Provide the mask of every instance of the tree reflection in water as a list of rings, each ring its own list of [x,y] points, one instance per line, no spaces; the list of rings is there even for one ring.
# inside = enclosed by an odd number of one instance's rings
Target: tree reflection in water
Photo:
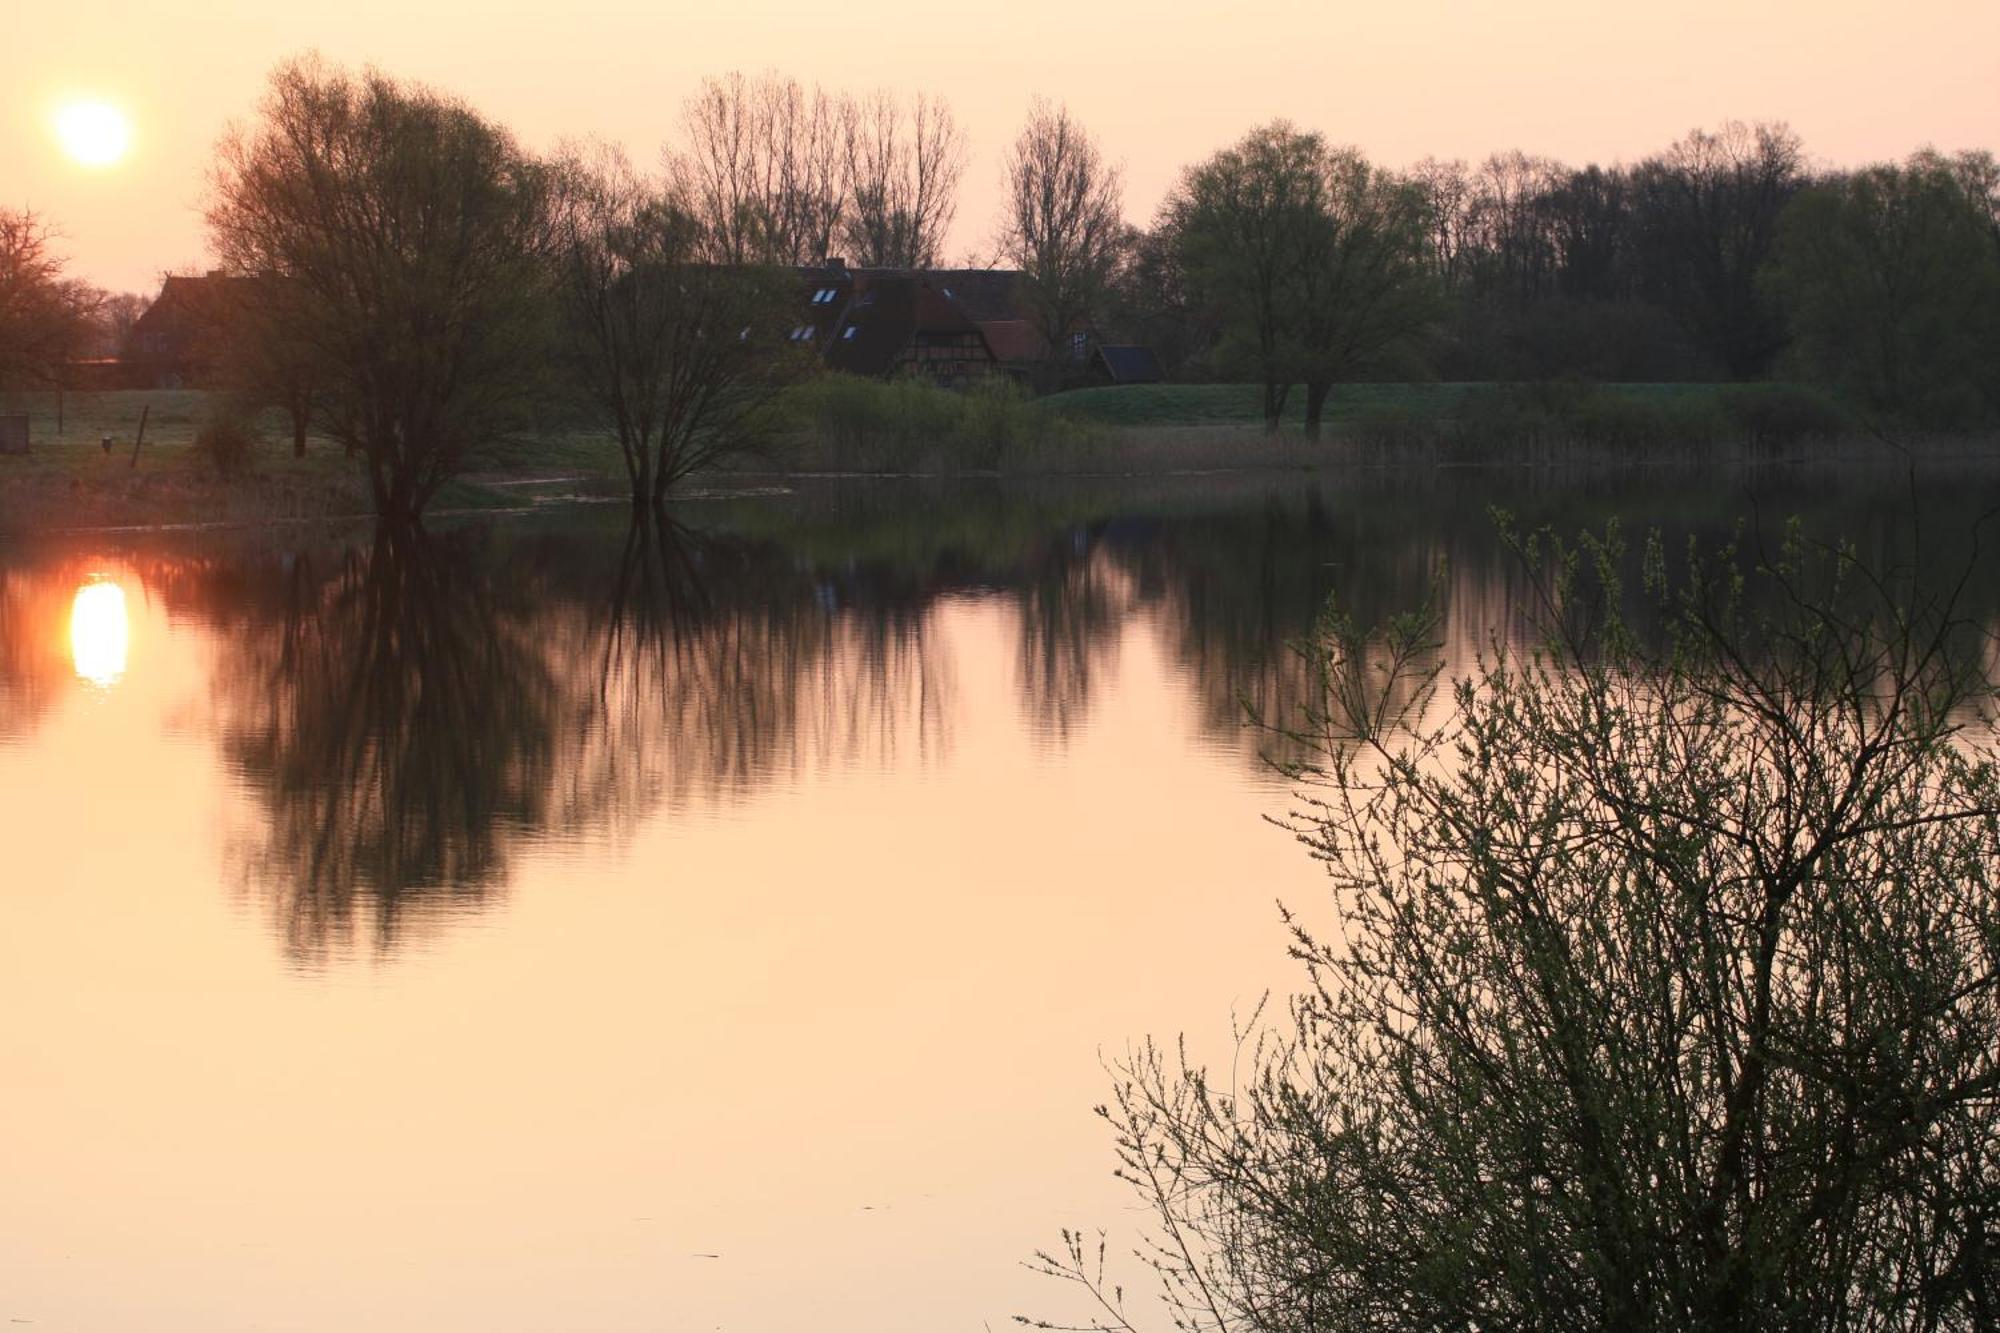
[[[509,839],[545,819],[555,769],[560,703],[521,588],[498,578],[468,542],[435,540],[415,528],[383,526],[367,550],[348,553],[324,582],[304,558],[294,564],[284,614],[233,644],[235,663],[222,683],[228,695],[225,749],[267,809],[260,845],[250,855],[251,876],[271,894],[281,938],[294,957],[313,959],[354,935],[358,916],[366,915],[376,950],[392,949],[411,920],[475,905],[504,871]]]
[[[549,632],[579,702],[575,751],[564,758],[577,818],[623,829],[662,804],[675,810],[744,798],[775,779],[840,766],[932,762],[946,746],[950,675],[938,652],[924,599],[874,595],[859,579],[836,580],[801,567],[782,545],[706,535],[670,521],[628,531],[610,600],[600,615],[573,611]],[[590,606],[586,593],[573,606]]]
[[[925,761],[943,749],[949,676],[935,656],[923,600],[883,599],[800,569],[776,544],[712,538],[671,523],[628,532],[614,573],[591,540],[504,547],[473,533],[446,539],[385,527],[366,549],[345,552],[324,577],[309,556],[293,559],[275,615],[236,622],[221,686],[225,749],[262,809],[242,862],[249,881],[269,902],[288,953],[308,963],[362,944],[386,953],[424,923],[479,907],[505,876],[521,841],[551,835],[621,838],[657,809],[682,810],[745,797],[780,776],[835,766]]]
[[[1016,663],[1019,686],[1029,718],[1042,736],[1065,743],[1087,718],[1092,702],[1116,671],[1120,635],[1134,603],[1129,575],[1087,529],[1079,528],[1050,542],[1032,563],[1017,595],[1020,616]]]
[[[1302,488],[1129,509],[1121,496],[1094,512],[1069,495],[1046,511],[1013,496],[881,499],[873,508],[758,502],[703,513],[711,525],[605,530],[578,514],[556,523],[505,523],[437,537],[386,529],[352,551],[329,546],[277,558],[196,543],[198,553],[120,558],[171,615],[207,625],[222,648],[215,684],[222,743],[256,806],[238,858],[292,956],[309,961],[357,947],[391,950],[428,922],[486,905],[527,840],[589,837],[619,845],[657,813],[690,818],[815,772],[928,766],[950,754],[958,691],[949,646],[1008,654],[1023,722],[1047,743],[1068,744],[1112,687],[1124,634],[1136,626],[1158,635],[1170,681],[1191,700],[1207,743],[1251,763],[1286,756],[1280,739],[1245,727],[1246,705],[1277,723],[1295,716],[1315,685],[1293,645],[1310,631],[1329,591],[1362,627],[1440,594],[1447,671],[1503,634],[1535,592],[1497,540],[1482,487],[1344,494]],[[71,676],[61,620],[85,571],[57,559],[0,566],[0,728],[25,726]],[[1674,493],[1572,497],[1566,491],[1523,520],[1572,532],[1610,512],[1716,544],[1735,526],[1737,505],[1694,506]],[[1829,532],[1873,533],[1871,500],[1849,487],[1776,499],[1773,511],[1804,510]],[[1934,502],[1942,530],[1971,502]]]

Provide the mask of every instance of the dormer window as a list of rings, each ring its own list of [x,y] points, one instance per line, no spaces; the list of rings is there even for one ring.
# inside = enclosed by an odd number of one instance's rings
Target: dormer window
[[[854,338],[858,331],[858,326],[850,324],[845,330],[842,335],[842,340],[850,340]]]

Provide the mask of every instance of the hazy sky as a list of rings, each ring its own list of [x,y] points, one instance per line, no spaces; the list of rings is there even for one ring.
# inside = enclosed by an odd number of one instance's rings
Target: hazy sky
[[[250,114],[272,63],[306,49],[430,82],[464,96],[538,149],[567,134],[602,134],[649,158],[673,130],[681,102],[705,73],[773,68],[833,87],[940,91],[969,130],[973,151],[952,244],[953,255],[990,252],[1002,151],[1035,92],[1064,100],[1127,169],[1127,215],[1145,221],[1181,167],[1263,120],[1284,115],[1392,164],[1517,147],[1574,161],[1633,158],[1724,118],[1789,120],[1818,160],[1844,162],[1900,155],[1920,145],[2000,148],[2000,1],[1808,2],[1703,1],[1641,8],[1590,0],[1413,0],[1399,5],[1239,0],[1116,5],[1028,0],[986,5],[735,0],[698,8],[673,0],[618,4],[351,0],[300,7],[269,0],[103,1],[90,5],[23,0],[10,19],[0,66],[0,205],[31,206],[60,225],[77,273],[115,288],[150,289],[161,269],[200,266],[205,255],[198,208],[213,142],[230,119]],[[118,102],[134,120],[135,142],[122,165],[89,172],[61,155],[49,124],[58,105],[80,95]]]

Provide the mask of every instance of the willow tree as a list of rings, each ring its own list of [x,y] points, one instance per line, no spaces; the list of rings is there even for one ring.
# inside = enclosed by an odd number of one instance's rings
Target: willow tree
[[[207,216],[212,245],[229,270],[262,278],[282,300],[282,316],[261,332],[289,348],[275,363],[310,367],[320,427],[365,461],[376,508],[384,517],[413,518],[474,451],[521,426],[533,402],[546,352],[545,279],[550,230],[545,172],[499,127],[451,97],[374,72],[351,74],[309,57],[277,67],[256,121],[227,135],[220,145]]]

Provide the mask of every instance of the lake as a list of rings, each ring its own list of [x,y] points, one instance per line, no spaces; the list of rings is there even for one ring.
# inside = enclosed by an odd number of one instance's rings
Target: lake
[[[1129,1237],[1134,1214],[1093,1108],[1109,1087],[1103,1062],[1152,1033],[1226,1061],[1233,1019],[1295,979],[1277,906],[1320,903],[1322,873],[1279,827],[1289,796],[1244,708],[1294,718],[1310,681],[1291,649],[1331,593],[1365,623],[1439,596],[1448,672],[1517,628],[1532,584],[1498,538],[1488,505],[1570,532],[1611,519],[1713,541],[1793,515],[1885,562],[1905,547],[1914,493],[1896,473],[1460,473],[1177,478],[1045,485],[835,481],[687,502],[681,528],[637,541],[614,504],[435,520],[426,536],[354,528],[70,534],[0,546],[0,1318],[51,1330],[811,1329],[824,1333],[1002,1329],[1014,1314],[1074,1315],[1074,1295],[1020,1265],[1067,1225]],[[1996,488],[1976,472],[1917,485],[1926,558],[1956,557]],[[1967,608],[1990,619],[1999,584],[1982,565]]]

